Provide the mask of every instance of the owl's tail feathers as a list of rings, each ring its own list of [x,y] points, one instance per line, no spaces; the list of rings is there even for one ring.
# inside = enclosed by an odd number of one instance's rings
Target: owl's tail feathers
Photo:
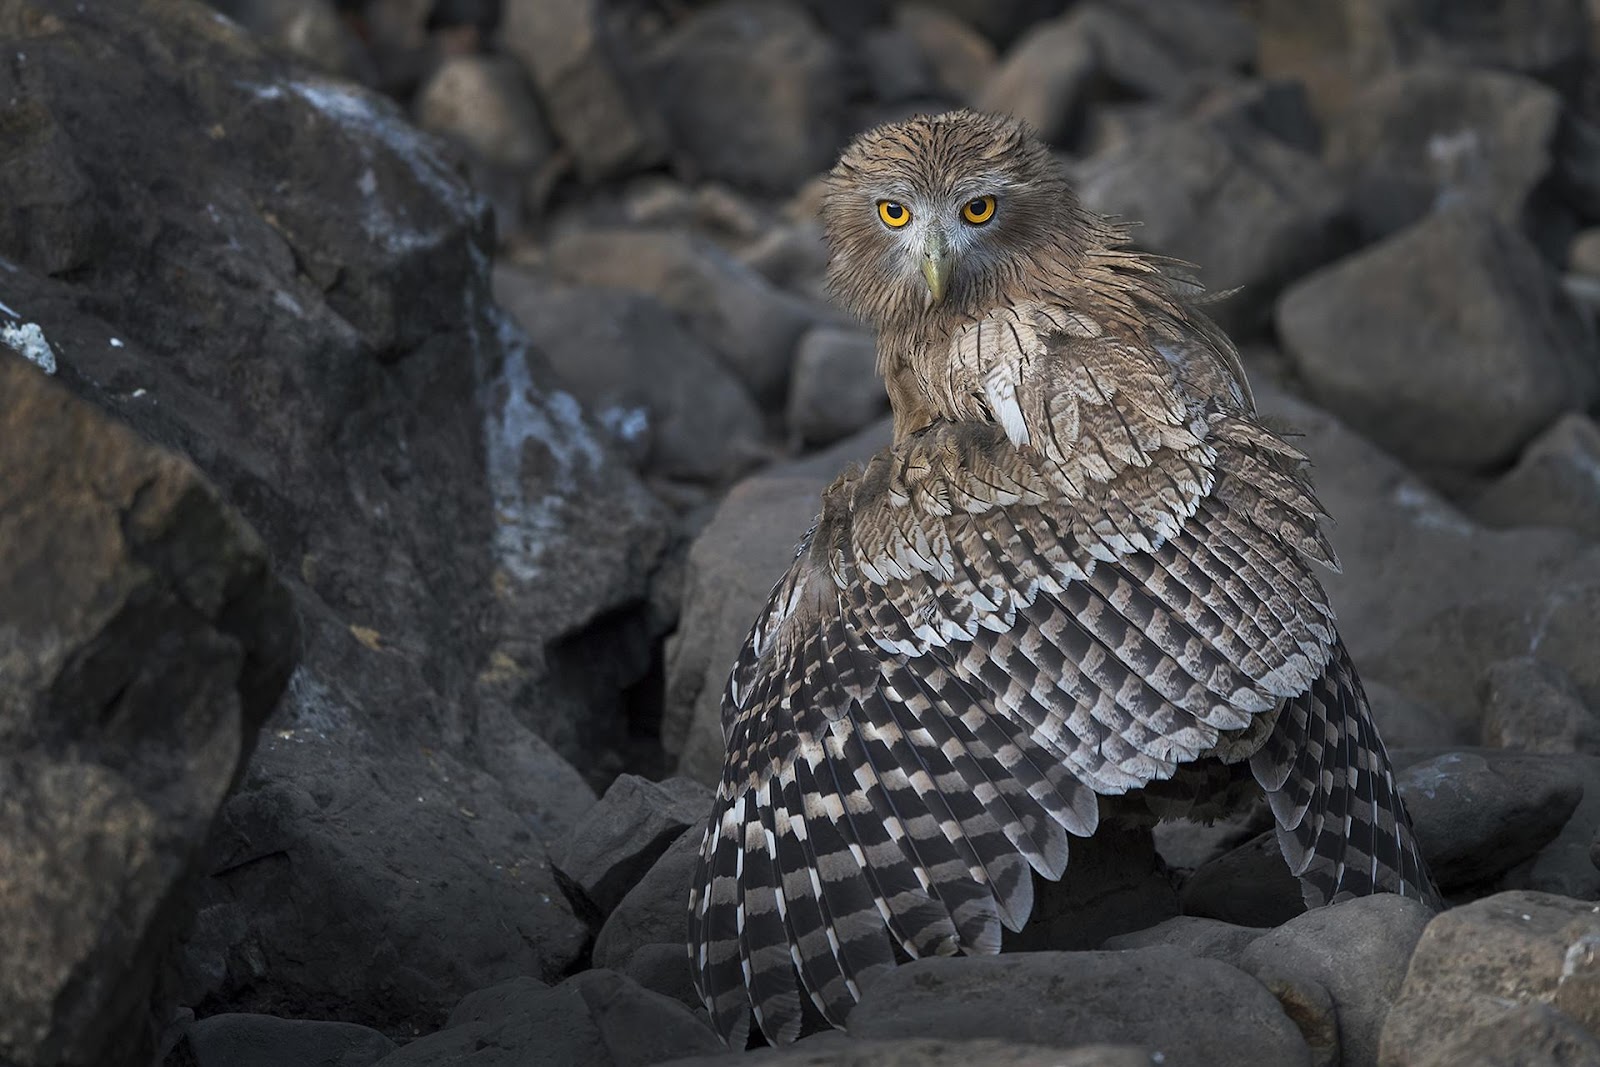
[[[1251,759],[1252,772],[1265,791],[1276,820],[1278,841],[1292,872],[1299,877],[1308,908],[1379,892],[1393,892],[1440,908],[1443,904],[1420,853],[1385,750],[1372,719],[1369,704],[1343,644],[1338,643],[1322,676],[1308,691],[1286,702],[1271,737]]]

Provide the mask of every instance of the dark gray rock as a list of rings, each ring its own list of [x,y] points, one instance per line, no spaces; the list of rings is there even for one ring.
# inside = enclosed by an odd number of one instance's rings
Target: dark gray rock
[[[978,94],[975,105],[981,110],[1010,114],[1027,122],[1047,141],[1060,144],[1070,141],[1082,119],[1088,93],[1099,68],[1093,42],[1077,21],[1069,17],[1033,26],[1012,48]]]
[[[1592,337],[1527,239],[1480,210],[1466,207],[1436,214],[1295,284],[1280,301],[1276,320],[1286,349],[1315,397],[1381,445],[1416,463],[1472,468],[1504,461],[1561,412],[1584,408],[1597,394],[1597,366]]]
[[[1567,672],[1591,704],[1600,697],[1600,665],[1593,655],[1592,621],[1600,607],[1600,552],[1572,533],[1541,530],[1498,532],[1475,525],[1400,464],[1327,414],[1259,380],[1254,388],[1261,408],[1276,425],[1302,435],[1297,442],[1311,456],[1317,495],[1335,519],[1328,532],[1342,564],[1342,573],[1321,575],[1339,617],[1341,632],[1365,681],[1383,681],[1396,693],[1430,710],[1428,717],[1414,720],[1417,734],[1424,735],[1435,712],[1452,725],[1426,744],[1438,746],[1472,740],[1480,728],[1481,672],[1487,664],[1537,648],[1540,658]]]
[[[236,1003],[277,1015],[298,1011],[318,1017],[356,1016],[393,1034],[440,1023],[462,992],[524,974],[555,981],[580,959],[590,932],[568,902],[551,867],[544,841],[517,801],[497,779],[443,754],[408,760],[319,744],[318,734],[349,738],[355,712],[308,672],[300,672],[259,758],[230,801],[210,849],[213,866],[193,933],[184,947],[180,986],[187,1003]],[[586,794],[582,781],[557,760],[540,788]]]
[[[1176,5],[1159,0],[1102,0],[1110,9],[1131,18],[1189,66],[1242,71],[1254,65],[1257,49],[1257,28],[1242,10],[1224,0],[1190,0]]]
[[[1249,927],[1271,927],[1286,922],[1306,910],[1298,880],[1290,873],[1274,831],[1268,830],[1242,843],[1195,869],[1183,886],[1180,897],[1183,914]]]
[[[689,893],[704,828],[701,823],[685,830],[626,894],[612,911],[596,937],[591,955],[595,966],[622,970],[638,949],[649,944],[684,943],[687,935]]]
[[[211,1016],[189,1026],[184,1036],[196,1067],[370,1067],[396,1049],[395,1043],[373,1029],[349,1023],[284,1019],[271,1016],[235,1013]]]
[[[888,443],[892,432],[886,420],[810,459],[772,467],[736,485],[690,548],[684,582],[683,612],[678,631],[668,639],[666,653],[667,688],[661,739],[666,752],[677,757],[677,773],[709,784],[719,781],[725,749],[719,717],[722,692],[737,653],[778,578],[793,559],[794,547],[819,511],[821,492],[848,462],[861,461]]]
[[[1106,821],[1092,838],[1072,842],[1070,861],[1062,878],[1054,883],[1035,876],[1035,903],[1026,925],[1018,932],[1004,931],[1004,951],[1070,950],[1099,948],[1107,938],[1152,926],[1178,914],[1180,901],[1168,873],[1156,854],[1149,828],[1142,826],[1119,826]]]
[[[539,202],[525,203],[525,194],[531,189],[538,195],[553,170],[553,139],[538,109],[522,67],[508,55],[450,55],[433,71],[419,89],[411,107],[417,124],[423,129],[454,142],[466,152],[476,186],[494,201],[500,236],[520,229],[526,214],[536,213]]]
[[[1236,967],[1247,947],[1266,932],[1262,928],[1243,926],[1198,916],[1180,915],[1164,921],[1147,929],[1119,935],[1107,939],[1102,947],[1113,950],[1128,950],[1164,946],[1175,948],[1193,956],[1218,960]]]
[[[1484,704],[1483,743],[1488,746],[1549,753],[1600,752],[1600,716],[1590,709],[1566,672],[1529,655],[1498,661],[1488,667],[1484,679]]]
[[[1600,541],[1600,425],[1587,415],[1570,412],[1557,418],[1547,429],[1526,446],[1513,469],[1500,477],[1471,504],[1473,516],[1489,525],[1504,528],[1533,525],[1567,527]]]
[[[1538,852],[1561,832],[1585,792],[1578,771],[1559,758],[1491,750],[1451,752],[1407,767],[1397,775],[1397,783],[1412,818],[1420,848],[1439,886],[1446,891],[1481,883],[1494,878]]]
[[[259,532],[307,633],[302,665],[211,850],[193,938],[175,950],[178,993],[187,1005],[404,1026],[429,1024],[465,990],[517,972],[562,971],[578,957],[584,934],[551,879],[543,849],[593,796],[552,744],[595,768],[626,739],[621,692],[648,669],[650,576],[667,536],[663,512],[489,297],[487,209],[449,162],[386,101],[351,86],[289,71],[199,4],[80,5],[62,0],[3,0],[0,27],[28,27],[25,64],[0,70],[0,92],[27,120],[14,126],[7,144],[40,165],[0,168],[4,303],[55,341],[62,383],[156,441],[186,452]],[[602,648],[611,670],[587,668]]]
[[[281,694],[297,653],[297,624],[288,594],[269,569],[265,545],[188,461],[138,438],[4,347],[0,349],[0,609],[0,885],[0,943],[8,946],[9,962],[0,976],[0,1060],[24,1066],[143,1063],[153,1051],[145,1024],[160,973],[159,952],[193,915],[188,894],[204,872],[198,854],[226,794],[244,767],[261,726]]]
[[[1149,1067],[1156,1062],[1147,1050],[1130,1045],[1094,1045],[1065,1049],[993,1039],[967,1041],[938,1039],[851,1040],[836,1032],[803,1040],[786,1049],[764,1049],[742,1054],[692,1058],[674,1061],[667,1067],[730,1067],[735,1064],[753,1067],[969,1067],[977,1063],[989,1067]]]
[[[658,113],[646,98],[627,43],[616,36],[600,0],[506,0],[500,28],[500,45],[521,62],[537,89],[550,122],[585,180],[595,181],[649,167],[663,159],[667,149],[666,133]]]
[[[1576,776],[1583,786],[1583,798],[1559,834],[1535,855],[1507,872],[1498,882],[1499,889],[1524,889],[1592,901],[1600,900],[1600,871],[1592,859],[1594,837],[1600,825],[1600,757],[1585,755],[1547,757],[1559,763],[1561,774]]]
[[[329,0],[211,0],[211,5],[249,30],[271,48],[329,74],[370,84],[376,80],[377,72],[368,54]]]
[[[1334,1002],[1340,1060],[1347,1067],[1372,1067],[1376,1064],[1382,1025],[1406,975],[1407,961],[1434,912],[1421,902],[1389,894],[1379,894],[1311,910],[1258,937],[1242,952],[1239,968],[1265,981],[1268,976],[1290,976],[1306,979],[1325,989]]]
[[[683,778],[674,778],[658,783],[626,773],[615,780],[597,804],[591,808],[553,852],[555,865],[585,896],[603,916],[609,914],[686,829],[701,827],[711,811],[712,793],[705,785]]]
[[[998,46],[1004,48],[1036,22],[1060,13],[1067,5],[1066,0],[922,0],[927,6],[945,12],[981,33]]]
[[[1592,1063],[1596,1042],[1576,1041],[1567,1020],[1591,1031],[1600,1021],[1600,913],[1592,904],[1535,892],[1508,892],[1485,898],[1441,914],[1428,924],[1412,955],[1403,985],[1383,1030],[1379,1062],[1384,1067],[1416,1063]],[[1469,1052],[1466,1059],[1447,1059],[1446,1052],[1468,1052],[1461,1042],[1470,1035],[1492,1040],[1497,1046],[1517,1049],[1519,1054],[1506,1061]],[[1533,1058],[1532,1053],[1543,1044],[1547,1053],[1552,1044],[1566,1044],[1580,1051],[1573,1059]],[[1523,1006],[1550,1006],[1567,1019],[1554,1019],[1537,1010],[1530,1015]],[[1505,1037],[1490,1037],[1499,1027],[1508,1030]]]
[[[648,61],[659,105],[672,134],[680,162],[697,176],[714,178],[771,192],[786,192],[831,163],[843,135],[841,118],[844,102],[841,59],[833,42],[819,31],[807,12],[786,0],[721,0],[693,11],[659,42]]]
[[[1299,1031],[1307,1046],[1312,1067],[1338,1067],[1345,1055],[1342,1048],[1337,1005],[1327,988],[1302,973],[1287,973],[1265,970],[1255,976],[1277,1001],[1285,1014]]]
[[[860,330],[823,325],[806,332],[797,347],[788,396],[786,418],[790,432],[803,443],[812,446],[829,445],[856,432],[886,413],[889,401],[876,371],[876,347],[872,336]]]
[[[1166,119],[1151,124],[1085,161],[1076,173],[1080,195],[1090,208],[1140,223],[1131,235],[1138,246],[1197,265],[1199,281],[1211,292],[1239,291],[1208,310],[1225,326],[1243,337],[1264,327],[1272,299],[1285,282],[1340,254],[1350,244],[1343,191],[1319,161],[1266,132],[1222,119]]]
[[[684,232],[615,230],[577,231],[560,237],[550,248],[550,266],[557,275],[577,284],[630,289],[651,295],[682,318],[689,329],[716,352],[726,365],[762,403],[776,403],[787,386],[795,345],[822,313],[809,303],[777,289],[711,242]]]
[[[521,323],[574,394],[614,436],[620,450],[635,454],[647,473],[686,480],[716,482],[733,476],[759,459],[765,430],[762,415],[746,389],[705,345],[652,297],[622,289],[564,286],[512,266],[498,265],[494,272],[496,298]]]
[[[917,50],[939,91],[954,101],[970,105],[975,100],[996,67],[997,60],[994,46],[967,23],[928,3],[905,2],[894,7],[894,26],[909,39]]]
[[[725,1046],[706,1025],[694,1017],[682,1004],[644,989],[627,977],[608,970],[586,970],[549,989],[524,979],[470,996],[445,1029],[414,1041],[379,1062],[380,1067],[519,1067],[533,1063],[594,1067],[644,1067],[688,1056],[725,1051]]]
[[[958,957],[918,960],[887,972],[870,984],[848,1021],[851,1035],[864,1038],[939,1037],[950,1039],[996,1038],[1065,1048],[1092,1043],[1128,1043],[1152,1049],[1166,1065],[1205,1065],[1227,1062],[1306,1064],[1310,1057],[1305,1041],[1270,993],[1257,981],[1218,961],[1194,958],[1174,949],[1156,948],[1117,952],[1043,952],[985,957]]]
[[[1536,192],[1551,174],[1562,112],[1559,94],[1534,79],[1501,71],[1428,66],[1398,70],[1371,83],[1355,97],[1348,112],[1328,132],[1328,160],[1352,189],[1352,204],[1368,240],[1401,230],[1438,206],[1473,205],[1515,229],[1530,220]]]
[[[703,1009],[694,987],[691,963],[684,940],[677,941],[646,944],[635,949],[622,968],[622,972],[647,989],[671,997],[696,1011]]]

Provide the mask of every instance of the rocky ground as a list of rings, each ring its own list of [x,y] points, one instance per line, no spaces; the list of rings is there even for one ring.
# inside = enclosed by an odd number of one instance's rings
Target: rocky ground
[[[1328,0],[608,0],[0,0],[0,728],[0,1064],[234,1067],[577,1064],[1600,1064],[1600,352],[1600,3]],[[1305,914],[1260,816],[1095,839],[1005,956],[916,962],[869,987],[849,1027],[776,1052],[723,1050],[694,1000],[682,941],[687,878],[721,754],[716,702],[734,651],[834,473],[887,439],[870,338],[826,303],[814,181],[849,135],[875,121],[961,103],[1022,114],[1057,144],[1091,207],[1141,220],[1140,244],[1199,264],[1273,419],[1304,434],[1344,572],[1327,580],[1449,911],[1383,896]]]

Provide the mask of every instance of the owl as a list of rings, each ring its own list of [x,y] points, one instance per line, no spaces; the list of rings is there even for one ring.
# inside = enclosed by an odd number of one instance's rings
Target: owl
[[[1381,891],[1438,903],[1365,697],[1314,569],[1337,566],[1301,453],[1260,421],[1234,347],[1191,303],[1196,289],[1167,263],[1130,248],[1123,229],[1081,207],[1052,153],[1016,120],[962,111],[878,127],[857,138],[828,175],[822,209],[832,292],[877,332],[877,364],[893,408],[893,444],[825,490],[818,516],[743,645],[723,694],[724,767],[691,889],[688,939],[695,984],[718,1031],[742,1048],[752,1016],[770,1042],[794,1041],[807,1003],[838,1027],[874,973],[909,957],[991,953],[1029,918],[1036,874],[1057,880],[1070,862],[1072,840],[1095,834],[1106,798],[1143,799],[1160,815],[1207,812],[1206,789],[1219,782],[1254,781],[1270,806],[1282,852],[1310,907]]]

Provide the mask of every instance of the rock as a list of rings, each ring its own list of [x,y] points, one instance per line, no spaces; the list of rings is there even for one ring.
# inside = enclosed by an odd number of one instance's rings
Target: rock
[[[40,165],[0,168],[4,304],[45,330],[60,357],[59,381],[150,439],[186,453],[260,534],[306,632],[301,666],[207,852],[193,937],[172,949],[176,994],[188,1007],[339,1019],[381,1026],[431,1025],[463,991],[520,972],[560,974],[579,957],[585,935],[550,876],[544,842],[557,839],[594,795],[555,745],[599,775],[627,738],[621,693],[649,668],[651,575],[668,537],[667,516],[489,296],[487,206],[392,103],[350,86],[288,71],[230,23],[193,4],[82,4],[56,0],[0,0],[0,26],[48,29],[16,46],[30,61],[0,70],[0,99],[18,99],[7,147]]]
[[[735,475],[760,457],[765,428],[762,415],[747,391],[715,355],[654,298],[625,289],[560,286],[511,265],[495,267],[495,290],[498,301],[517,319],[575,395],[613,435],[620,449],[636,454],[643,469],[652,474],[694,481],[715,482]]]
[[[1255,65],[1257,29],[1238,7],[1223,0],[1191,0],[1178,4],[1165,3],[1161,0],[1101,0],[1112,9],[1127,16],[1190,66],[1242,71]]]
[[[1243,926],[1198,916],[1178,915],[1146,929],[1114,936],[1105,940],[1103,948],[1114,950],[1132,950],[1166,945],[1194,956],[1216,960],[1237,967],[1247,947],[1264,933],[1260,928]]]
[[[461,999],[451,1011],[445,1023],[446,1028],[491,1021],[518,1012],[531,1000],[538,1000],[550,987],[549,983],[527,976],[517,976],[492,986],[472,992]]]
[[[651,295],[683,318],[690,331],[716,351],[728,368],[765,404],[777,400],[786,386],[795,346],[802,334],[817,321],[818,311],[806,302],[779,291],[710,242],[683,232],[610,230],[573,232],[558,239],[550,249],[550,266],[559,275],[577,284],[631,289]]]
[[[1148,1067],[1154,1061],[1145,1049],[1127,1045],[1089,1045],[1066,1050],[999,1040],[970,1041],[931,1039],[882,1040],[832,1040],[839,1032],[829,1032],[827,1041],[809,1037],[786,1049],[764,1049],[738,1055],[699,1057],[674,1061],[667,1067],[726,1067],[735,1063],[752,1067],[969,1067],[975,1063],[990,1067]]]
[[[354,1015],[392,1034],[439,1025],[462,992],[528,973],[554,982],[579,960],[588,939],[588,927],[572,910],[551,867],[544,842],[560,838],[537,833],[516,799],[497,779],[444,755],[408,759],[339,750],[318,742],[317,733],[349,733],[354,712],[312,676],[302,671],[271,738],[227,807],[211,848],[212,866],[194,931],[184,946],[180,987],[188,1003],[219,1001],[273,1014]],[[584,784],[552,776],[542,788],[586,791]]]
[[[1570,81],[1581,63],[1588,32],[1583,0],[1541,0],[1531,3],[1497,0],[1476,5],[1469,17],[1453,6],[1437,6],[1425,0],[1398,0],[1377,9],[1365,0],[1308,5],[1292,0],[1264,0],[1254,6],[1259,28],[1259,71],[1268,77],[1294,77],[1306,83],[1322,117],[1336,116],[1353,107],[1353,98],[1372,81],[1395,69],[1422,64],[1505,69],[1556,82]]]
[[[650,167],[666,154],[667,138],[660,117],[644,97],[636,73],[626,61],[630,51],[614,37],[600,0],[507,0],[500,27],[500,45],[523,64],[538,91],[546,114],[584,180],[592,182]]]
[[[1571,1042],[1569,1022],[1591,1030],[1600,1022],[1600,975],[1595,948],[1600,942],[1600,912],[1591,904],[1533,892],[1501,893],[1445,912],[1430,921],[1413,953],[1399,996],[1383,1029],[1379,1062],[1385,1067],[1414,1063],[1590,1062],[1596,1043],[1580,1046],[1587,1055],[1565,1060],[1525,1059],[1533,1044],[1511,1043],[1523,1052],[1512,1060],[1442,1058],[1444,1050],[1464,1051],[1457,1041],[1471,1032],[1487,1037],[1502,1026],[1515,1034],[1532,1021],[1549,1036],[1552,1029]],[[1519,1006],[1550,1006],[1566,1020],[1518,1010]]]
[[[691,964],[684,941],[681,937],[677,941],[646,944],[634,949],[621,971],[647,989],[670,997],[699,1012],[703,1008],[694,987]]]
[[[1205,92],[1192,106],[1192,117],[1207,120],[1223,128],[1263,131],[1304,153],[1321,157],[1323,136],[1320,124],[1312,111],[1304,85],[1299,82],[1279,79],[1253,79],[1239,83],[1228,83]]]
[[[1072,842],[1070,860],[1063,878],[1054,882],[1035,877],[1035,902],[1027,923],[1020,932],[1004,931],[1003,951],[1072,950],[1098,948],[1110,937],[1150,927],[1178,914],[1179,898],[1163,864],[1157,856],[1148,827],[1111,825],[1109,821],[1090,839]]]
[[[1364,680],[1385,682],[1395,693],[1446,715],[1457,724],[1455,741],[1470,740],[1479,731],[1483,665],[1537,648],[1539,657],[1567,672],[1592,705],[1600,696],[1600,668],[1592,654],[1592,619],[1600,607],[1600,552],[1572,533],[1543,530],[1499,533],[1473,524],[1405,468],[1327,414],[1259,380],[1254,384],[1258,403],[1272,424],[1303,436],[1296,441],[1313,459],[1313,479],[1320,500],[1334,517],[1328,532],[1342,564],[1342,573],[1321,575],[1338,615],[1341,633]],[[1442,736],[1431,744],[1453,743]]]
[[[683,164],[694,174],[770,192],[786,192],[831,163],[843,136],[841,118],[844,102],[840,58],[831,40],[819,32],[806,12],[785,0],[721,0],[693,11],[658,43],[649,61],[658,101]]]
[[[458,143],[468,152],[476,185],[494,200],[501,234],[521,228],[524,210],[524,193],[531,183],[537,189],[550,166],[554,146],[521,67],[510,56],[458,55],[446,58],[420,87],[412,107],[418,126]]]
[[[556,867],[581,890],[602,915],[609,914],[686,829],[702,827],[712,807],[711,791],[699,783],[676,777],[658,784],[628,773],[616,779],[597,804],[590,809],[553,853]]]
[[[286,591],[270,571],[263,542],[188,461],[145,442],[9,351],[0,354],[0,554],[0,887],[0,941],[11,960],[0,977],[0,1060],[22,1066],[140,1063],[154,1052],[145,1023],[161,968],[158,953],[193,915],[187,895],[203,872],[196,854],[284,686],[297,653],[297,622]]]
[[[1250,927],[1271,927],[1287,922],[1306,910],[1298,880],[1291,874],[1273,830],[1268,830],[1242,843],[1195,869],[1183,886],[1180,897],[1183,914]]]
[[[1434,913],[1423,903],[1391,894],[1376,894],[1309,911],[1258,937],[1243,952],[1238,965],[1242,970],[1264,980],[1272,974],[1306,979],[1327,990],[1334,1003],[1342,1061],[1347,1067],[1376,1065],[1382,1025],[1405,977],[1410,954]]]
[[[211,1016],[188,1026],[185,1036],[195,1067],[370,1067],[396,1049],[395,1043],[373,1029],[349,1023],[282,1019],[271,1016],[235,1013]]]
[[[876,100],[891,104],[923,99],[938,91],[931,68],[912,37],[898,27],[885,26],[864,34],[859,45],[859,64],[867,80],[871,97]]]
[[[1488,746],[1549,753],[1600,752],[1600,717],[1586,705],[1568,674],[1529,655],[1491,663],[1485,675],[1483,743]]]
[[[387,93],[403,96],[413,91],[438,59],[437,42],[428,29],[435,4],[432,0],[368,0],[361,11],[363,36],[377,71],[376,87]]]
[[[1330,992],[1322,985],[1300,974],[1285,974],[1268,971],[1256,976],[1261,983],[1278,1001],[1283,1011],[1299,1031],[1308,1049],[1310,1062],[1315,1067],[1337,1067],[1343,1058],[1336,1005]]]
[[[796,350],[788,396],[786,419],[791,433],[810,446],[829,445],[856,432],[887,412],[888,400],[876,371],[876,347],[872,336],[859,330],[824,325],[813,328],[803,336]]]
[[[1577,807],[1585,791],[1577,772],[1557,758],[1492,750],[1451,752],[1407,767],[1397,775],[1397,783],[1412,818],[1420,848],[1438,885],[1446,892],[1488,881],[1533,855],[1557,836]]]
[[[1597,371],[1592,338],[1527,240],[1477,209],[1439,212],[1383,241],[1297,282],[1281,299],[1276,318],[1285,347],[1316,398],[1380,444],[1415,463],[1472,468],[1503,461],[1560,413],[1585,407],[1596,395]]]
[[[211,6],[239,23],[272,48],[329,74],[370,84],[376,80],[377,72],[369,56],[329,0],[211,0]]]
[[[1553,1067],[1600,1062],[1600,1039],[1561,1011],[1540,1003],[1525,1003],[1511,1007],[1446,1038],[1420,1059],[1404,1061],[1413,1067],[1496,1067],[1501,1064]]]
[[[924,0],[927,6],[941,11],[978,31],[1000,48],[1010,44],[1034,23],[1060,13],[1067,5],[1066,0]]]
[[[662,855],[616,905],[594,941],[592,956],[595,967],[624,968],[636,951],[646,945],[677,942],[683,944],[686,936],[688,896],[704,828],[703,822],[698,822],[678,836]]]
[[[1198,279],[1213,293],[1239,290],[1209,310],[1226,327],[1242,337],[1263,328],[1273,297],[1286,280],[1306,272],[1343,251],[1348,242],[1344,195],[1320,162],[1266,133],[1227,121],[1181,120],[1158,121],[1122,143],[1115,144],[1084,162],[1076,175],[1079,194],[1090,209],[1139,222],[1131,236],[1140,247],[1198,265]]]
[[[1127,1043],[1152,1048],[1166,1065],[1213,1064],[1225,1062],[1308,1063],[1308,1051],[1301,1035],[1266,988],[1233,967],[1164,947],[1117,952],[1040,952],[984,957],[949,957],[918,960],[890,970],[871,982],[848,1020],[850,1035],[863,1038],[943,1037],[951,1039],[996,1038],[1064,1048],[1091,1043]]]
[[[727,1051],[712,1031],[678,1002],[643,989],[627,977],[606,969],[584,971],[549,989],[523,980],[469,997],[445,1029],[414,1041],[379,1062],[380,1067],[511,1067],[532,1063],[569,1064],[575,1067],[642,1067],[688,1056]]]
[[[820,509],[820,493],[848,462],[864,460],[889,442],[892,432],[887,419],[809,460],[775,466],[735,486],[690,549],[684,583],[683,611],[678,631],[668,640],[666,652],[667,688],[661,735],[665,750],[678,758],[677,773],[709,784],[719,781],[725,748],[720,725],[720,699],[736,655],[776,582],[793,558],[794,548]]]
[[[1033,26],[1006,55],[1002,63],[981,89],[976,101],[979,110],[1009,114],[1028,122],[1044,140],[1058,144],[1070,141],[1083,117],[1087,94],[1098,71],[1097,58],[1092,40],[1077,20],[1069,17]]]
[[[1469,744],[1476,740],[1476,732],[1463,711],[1453,715],[1432,704],[1418,700],[1379,680],[1364,678],[1363,687],[1368,697],[1374,720],[1386,745],[1393,747],[1425,747],[1455,744]]]
[[[928,3],[908,2],[895,6],[893,18],[895,27],[908,38],[920,54],[934,82],[941,93],[960,103],[972,103],[994,71],[997,61],[994,46],[967,23]]]
[[[1501,889],[1523,889],[1556,894],[1581,900],[1600,901],[1600,872],[1591,856],[1596,829],[1600,827],[1600,758],[1586,755],[1565,755],[1558,757],[1544,757],[1557,762],[1561,775],[1575,777],[1582,784],[1583,796],[1577,808],[1558,835],[1535,855],[1507,871],[1496,886]]]
[[[1515,466],[1491,485],[1471,504],[1473,516],[1491,526],[1508,527],[1536,525],[1568,527],[1600,541],[1600,424],[1582,413],[1562,414],[1524,449]]]
[[[1522,226],[1536,207],[1535,193],[1551,174],[1562,112],[1559,94],[1531,78],[1498,71],[1429,66],[1400,70],[1378,79],[1357,94],[1349,110],[1328,132],[1328,160],[1353,189],[1352,204],[1369,241],[1400,230],[1438,206],[1472,205],[1513,228]]]

